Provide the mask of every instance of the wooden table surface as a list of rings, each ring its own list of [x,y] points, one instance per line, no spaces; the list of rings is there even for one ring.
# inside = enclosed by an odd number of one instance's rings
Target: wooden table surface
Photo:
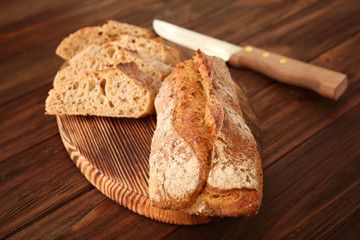
[[[22,0],[15,1],[3,0],[0,5],[0,238],[23,239],[180,239],[359,239],[360,233],[360,7],[359,1],[315,0],[284,1],[280,0],[232,1],[159,1],[153,0],[131,1],[105,0],[28,1]],[[347,74],[349,78],[349,88],[338,101],[325,99],[310,91],[279,83],[252,71],[230,68],[234,80],[244,88],[252,103],[261,125],[264,147],[263,151],[264,191],[263,204],[258,215],[251,217],[227,218],[214,223],[196,226],[180,226],[161,223],[138,215],[110,201],[89,183],[72,162],[64,148],[59,135],[55,116],[44,116],[44,103],[56,73],[63,61],[54,52],[61,39],[81,27],[102,24],[109,18],[150,28],[154,17],[236,44],[249,44]]]

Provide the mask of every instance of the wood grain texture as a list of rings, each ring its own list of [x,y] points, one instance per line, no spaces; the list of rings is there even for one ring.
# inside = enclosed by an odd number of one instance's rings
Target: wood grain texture
[[[77,167],[86,178],[99,190],[108,197],[123,206],[141,215],[160,221],[173,224],[184,225],[191,225],[207,223],[217,220],[218,218],[207,217],[187,214],[179,211],[163,210],[152,206],[149,197],[148,187],[149,171],[149,163],[150,149],[152,137],[156,127],[156,116],[151,116],[138,119],[74,116],[67,116],[57,116],[57,122],[62,140],[67,151]],[[252,107],[244,92],[237,85],[237,90],[244,117],[257,142],[257,150],[261,156],[262,151],[262,141],[260,128]]]
[[[360,74],[358,70],[360,37],[360,6],[357,0],[308,0],[286,1],[281,0],[189,1],[178,0],[162,1],[97,1],[93,0],[77,1],[36,0],[31,2],[0,0],[0,134],[0,239],[195,239],[358,239],[359,233],[359,147],[359,135]],[[229,218],[199,226],[180,226],[158,222],[132,212],[109,199],[92,186],[75,166],[62,144],[55,117],[43,115],[44,103],[54,77],[63,61],[54,54],[57,44],[68,34],[84,26],[102,24],[109,18],[149,28],[154,17],[239,45],[247,44],[347,74],[349,79],[349,87],[343,96],[336,102],[319,97],[311,91],[278,83],[256,72],[230,67],[232,77],[245,91],[251,102],[258,117],[263,136],[264,192],[263,205],[258,215],[254,217]],[[193,56],[191,51],[180,48],[186,58]]]
[[[126,122],[121,120],[92,117],[64,116],[58,118],[59,131],[66,149],[76,165],[89,181],[104,194],[111,199],[123,206],[133,211],[150,218],[168,223],[188,225],[193,224],[207,223],[211,221],[211,218],[205,217],[193,216],[179,212],[159,209],[152,206],[148,197],[148,174],[149,168],[148,163],[149,147],[151,138],[151,134],[144,132],[147,128],[138,126],[151,126],[154,120],[149,117],[136,122],[132,119]]]

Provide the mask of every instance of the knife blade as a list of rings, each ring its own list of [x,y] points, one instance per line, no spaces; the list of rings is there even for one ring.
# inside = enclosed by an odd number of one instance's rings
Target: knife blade
[[[208,55],[216,56],[221,58],[225,61],[229,60],[231,55],[241,50],[242,47],[220,40],[199,33],[183,28],[177,26],[160,20],[155,19],[153,22],[153,27],[156,33],[167,40],[186,47],[191,49],[195,51],[199,49]],[[184,37],[178,37],[182,35]],[[201,43],[201,46],[198,45]]]
[[[247,68],[260,72],[267,76],[284,83],[312,90],[325,97],[336,100],[344,93],[348,85],[348,80],[345,74],[337,72],[287,57],[258,48],[251,46],[241,47],[209,36],[186,29],[157,19],[153,20],[153,27],[156,33],[165,39],[193,50],[200,50],[209,55],[220,57],[234,67]]]

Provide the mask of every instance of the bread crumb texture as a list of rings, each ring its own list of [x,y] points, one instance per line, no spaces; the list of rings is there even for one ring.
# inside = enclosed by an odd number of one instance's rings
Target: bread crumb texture
[[[60,85],[49,91],[49,96],[46,101],[46,110],[47,114],[86,115],[108,116],[117,117],[132,117],[136,118],[154,112],[153,99],[156,96],[143,86],[137,83],[139,80],[130,77],[119,68],[114,69],[108,69],[96,72],[87,72],[72,78],[63,79]],[[142,79],[144,82],[149,80]]]
[[[121,34],[128,34],[134,36],[148,38],[155,38],[155,35],[150,32],[149,30],[132,25],[111,20],[102,26],[88,27],[83,28],[71,34],[61,42],[57,49],[55,53],[66,60],[70,59],[88,46],[94,44],[99,45],[106,42],[118,40]]]

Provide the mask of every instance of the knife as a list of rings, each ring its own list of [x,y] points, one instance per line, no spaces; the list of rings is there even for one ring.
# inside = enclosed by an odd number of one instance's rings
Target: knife
[[[251,46],[246,46],[242,47],[232,44],[189,30],[160,20],[155,19],[153,22],[153,27],[156,33],[165,39],[193,50],[201,50],[206,54],[219,57],[226,61],[232,66],[242,68],[248,68],[262,73],[267,76],[284,83],[312,90],[325,97],[336,100],[345,92],[348,84],[347,75],[323,68],[264,50]]]

